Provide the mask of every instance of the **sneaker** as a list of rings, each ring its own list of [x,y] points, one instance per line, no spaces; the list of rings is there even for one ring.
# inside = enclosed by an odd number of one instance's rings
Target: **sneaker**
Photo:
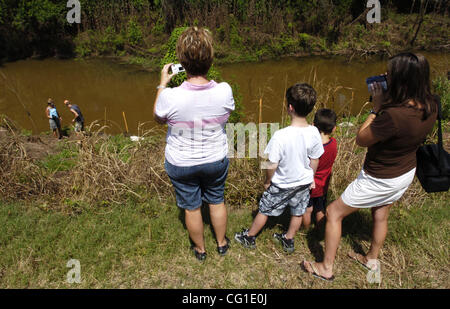
[[[242,244],[245,248],[251,249],[255,249],[256,248],[256,244],[255,241],[256,237],[254,236],[249,236],[248,233],[248,229],[243,229],[242,232],[238,233],[235,234],[235,240]]]
[[[220,247],[219,245],[217,248],[217,252],[218,250],[219,255],[224,256],[225,256],[227,252],[230,247],[230,240],[225,236],[226,243],[225,245]]]
[[[294,240],[292,239],[287,239],[285,233],[281,234],[282,233],[274,233],[273,235],[274,239],[275,239],[280,242],[285,252],[290,253],[294,252],[295,249],[294,244]]]

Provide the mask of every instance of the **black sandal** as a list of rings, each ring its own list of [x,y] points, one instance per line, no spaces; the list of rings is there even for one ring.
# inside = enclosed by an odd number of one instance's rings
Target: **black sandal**
[[[223,246],[219,246],[218,245],[217,250],[219,254],[219,255],[224,256],[225,256],[227,252],[230,247],[230,241],[225,235],[225,240],[228,242]]]
[[[192,246],[191,248],[193,251],[195,256],[198,260],[203,262],[204,261],[206,260],[207,254],[206,252],[202,253],[198,252],[195,248],[195,246]]]

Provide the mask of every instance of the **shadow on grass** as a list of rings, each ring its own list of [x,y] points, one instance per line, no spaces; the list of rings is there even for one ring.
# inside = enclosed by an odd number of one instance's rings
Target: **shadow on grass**
[[[265,225],[258,234],[259,235],[260,234],[267,229],[272,229],[278,226],[282,232],[286,232],[288,230],[291,216],[290,213],[288,206],[285,211],[280,216],[276,217],[268,217],[267,223]],[[258,209],[252,211],[252,217],[254,220],[259,211]]]
[[[360,242],[363,241],[370,241],[372,232],[372,222],[371,215],[361,211],[358,211],[345,218],[342,223],[342,238],[346,238],[349,242],[354,252],[364,255],[366,253]],[[325,223],[319,228],[311,228],[307,233],[307,243],[310,251],[317,262],[323,261],[324,257],[324,249],[320,242],[324,240],[325,236]]]

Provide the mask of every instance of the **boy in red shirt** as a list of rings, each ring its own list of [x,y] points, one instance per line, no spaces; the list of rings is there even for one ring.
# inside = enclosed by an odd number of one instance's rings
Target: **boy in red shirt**
[[[312,214],[315,214],[316,221],[316,225],[322,224],[324,218],[327,201],[327,194],[329,182],[331,177],[332,169],[337,153],[337,141],[330,135],[336,130],[336,121],[337,117],[334,111],[329,109],[321,109],[316,112],[314,120],[314,124],[318,129],[321,135],[323,147],[325,152],[320,158],[318,167],[314,177],[315,187],[311,192],[309,205],[303,219],[303,223],[306,229],[310,227]]]

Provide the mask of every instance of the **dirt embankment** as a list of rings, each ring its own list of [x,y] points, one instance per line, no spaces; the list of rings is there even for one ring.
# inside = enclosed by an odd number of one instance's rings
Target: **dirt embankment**
[[[42,135],[24,136],[17,133],[0,127],[0,139],[15,139],[20,142],[23,152],[24,157],[36,161],[41,160],[50,155],[56,154],[59,150],[60,144],[61,141],[66,141],[70,140],[73,141],[79,139],[75,136],[65,137],[61,140],[57,139],[52,135]]]

